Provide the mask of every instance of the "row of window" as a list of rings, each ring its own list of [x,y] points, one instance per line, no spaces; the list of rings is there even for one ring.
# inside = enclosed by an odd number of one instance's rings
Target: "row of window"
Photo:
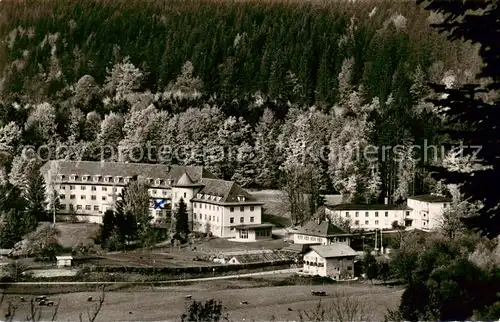
[[[315,241],[322,241],[322,238],[318,237],[313,237],[307,236],[297,235],[298,239],[301,239]]]
[[[94,175],[92,181],[97,182],[102,182],[110,183],[114,181],[116,183],[122,183],[126,184],[133,178],[129,176],[127,177],[116,176],[112,181],[113,176],[105,175],[103,179],[101,175]],[[171,185],[173,180],[155,179],[149,178],[145,180],[150,184],[161,185]],[[76,175],[70,175],[69,178],[72,181],[77,181],[86,182],[91,180],[91,175],[84,175],[80,176]],[[59,180],[65,180],[67,176],[63,175],[59,175]]]
[[[246,207],[243,206],[239,207],[240,211],[240,212],[244,212],[245,208]],[[234,209],[234,207],[230,207],[230,212],[234,212],[235,207]],[[250,211],[252,212],[254,211],[254,207],[252,206],[250,206]]]
[[[168,190],[160,190],[161,194],[165,196],[168,194]],[[151,192],[151,193],[155,195],[159,193],[160,192],[156,189],[152,189]],[[119,188],[120,190],[123,188],[119,187],[116,187],[112,188],[113,193],[114,192],[117,192]],[[69,190],[76,190],[76,186],[72,185],[69,185]],[[90,186],[90,190],[93,191],[97,191],[97,187],[95,186]],[[81,187],[80,185],[80,190],[86,190],[87,188],[87,186],[82,185]],[[101,191],[107,191],[108,189],[108,187],[101,187]],[[62,190],[66,190],[66,186],[62,184],[61,188]]]
[[[217,206],[209,204],[210,205],[204,204],[204,209],[213,210],[215,210],[219,211],[219,206]],[[201,204],[193,203],[193,207],[195,208],[199,208],[201,209],[203,208],[203,204]]]
[[[193,203],[193,207],[202,209],[202,208],[210,210],[215,210],[219,211],[219,206],[214,205],[197,203]],[[239,206],[240,212],[244,212],[246,207],[242,206],[240,208]],[[253,206],[249,206],[250,210],[252,213],[255,209],[255,207]],[[235,208],[234,207],[230,207],[230,212],[234,212]]]
[[[350,212],[346,211],[345,213],[345,217],[350,217]],[[377,211],[375,211],[374,214],[375,217],[379,217],[379,212]],[[385,217],[389,217],[389,212],[387,211],[384,212]],[[355,217],[359,217],[359,213],[357,210],[355,213]],[[367,210],[365,213],[365,217],[369,217],[369,213]],[[406,216],[408,216],[410,215],[410,211],[406,211]],[[394,217],[397,217],[398,215],[398,213],[396,211],[394,214]]]
[[[305,265],[309,266],[324,267],[324,262],[310,262],[306,261],[305,264]]]
[[[67,205],[65,204],[60,204],[60,210],[65,210],[69,209],[70,210],[81,210],[85,209],[87,211],[100,211],[100,206],[98,205],[85,205],[85,207],[82,206],[84,205],[76,205],[76,207],[72,204]],[[163,214],[161,210],[151,210],[151,215],[155,216],[155,213],[157,217],[159,217]],[[103,210],[105,210],[105,207],[103,207]]]
[[[65,200],[66,198],[67,197],[63,194],[62,194],[59,196],[60,200]],[[80,200],[86,200],[87,195],[80,195]],[[97,196],[95,195],[91,195],[90,198],[90,200],[97,200]],[[76,195],[73,195],[73,194],[69,196],[69,199],[74,200],[76,199]],[[106,201],[107,200],[107,196],[101,196],[101,200],[104,201]],[[154,201],[151,201],[150,203],[150,207],[154,207]],[[117,196],[118,199],[121,197]]]
[[[234,217],[230,217],[230,224],[233,224],[234,222],[235,217],[234,219]],[[244,217],[240,217],[240,223],[244,223]],[[250,217],[250,223],[253,223],[254,221],[254,217]]]
[[[354,225],[359,225],[360,223],[359,219],[358,221],[357,219],[354,223]],[[368,221],[367,219],[364,224],[367,225],[371,224],[370,223],[369,219]],[[374,223],[375,225],[379,225],[379,220],[375,220]],[[385,224],[385,225],[389,225],[389,223],[386,219]]]
[[[196,220],[201,220],[219,222],[219,217],[214,215],[200,214],[193,213],[193,219]],[[234,217],[230,217],[230,223],[233,224],[235,219]],[[244,221],[245,217],[240,217],[240,223],[244,223]],[[250,217],[250,223],[253,223],[255,219],[254,217]]]
[[[323,238],[319,237],[309,236],[297,235],[297,238],[300,240],[305,239],[303,240],[308,240],[321,242]],[[346,237],[336,237],[334,238],[330,238],[331,242],[344,242],[348,241],[348,238]]]
[[[375,217],[379,217],[379,212],[377,211],[373,214],[375,214]],[[349,212],[345,212],[345,216],[348,217],[350,217],[350,213]],[[355,217],[359,217],[359,213],[357,210],[355,213]],[[385,213],[385,217],[389,217],[389,213],[387,210]],[[369,211],[365,212],[365,217],[369,217],[369,212],[367,212]],[[397,213],[394,213],[394,216],[397,217]]]
[[[76,199],[76,195],[73,194],[69,196],[69,199],[73,199],[72,200]],[[97,196],[95,195],[91,195],[90,198],[92,200],[97,200]],[[82,200],[87,200],[86,195],[81,195],[80,198]],[[61,194],[60,197],[61,200],[64,200],[66,196],[63,194]],[[105,196],[103,196],[101,197],[102,201],[108,200],[107,199],[107,197]]]
[[[98,205],[93,205],[95,206],[89,205],[85,205],[85,210],[87,211],[91,211],[93,208],[93,211],[98,211],[100,210],[100,206]],[[68,209],[69,207],[69,210],[75,210],[75,205],[71,204],[67,205],[70,206],[67,208],[67,206],[66,204],[61,204],[60,207],[61,210],[65,210]],[[76,210],[83,210],[83,205],[76,205]]]
[[[215,222],[219,222],[219,217],[217,216],[208,215],[208,218],[206,213],[204,216],[204,220],[202,214],[193,214],[193,219],[195,220],[199,219],[200,220],[211,221]]]

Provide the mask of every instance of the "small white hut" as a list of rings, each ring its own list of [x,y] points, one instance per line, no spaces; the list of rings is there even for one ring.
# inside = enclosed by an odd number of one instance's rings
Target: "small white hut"
[[[60,267],[70,267],[72,264],[73,257],[70,255],[66,255],[62,256],[56,256],[57,266]]]

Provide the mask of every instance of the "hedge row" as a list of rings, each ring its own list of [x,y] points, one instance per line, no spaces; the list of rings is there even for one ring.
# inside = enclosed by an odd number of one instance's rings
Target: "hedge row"
[[[221,273],[238,271],[248,269],[253,269],[265,267],[272,267],[288,265],[295,262],[292,260],[281,260],[283,261],[270,262],[266,262],[243,264],[224,265],[216,266],[202,266],[180,267],[148,267],[126,266],[92,266],[92,272],[122,273],[137,273],[142,275],[163,274],[167,275],[188,274]]]

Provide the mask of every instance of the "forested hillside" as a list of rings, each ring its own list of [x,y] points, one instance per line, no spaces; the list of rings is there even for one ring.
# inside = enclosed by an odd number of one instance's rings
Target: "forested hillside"
[[[439,144],[447,140],[437,134],[442,120],[436,114],[437,108],[424,101],[434,95],[427,90],[426,81],[441,82],[451,87],[470,81],[478,70],[480,60],[473,46],[446,41],[428,26],[442,17],[424,11],[412,2],[373,1],[314,3],[259,1],[121,1],[87,0],[83,1],[4,1],[0,3],[0,91],[0,138],[4,179],[18,185],[34,162],[21,158],[22,148],[43,146],[41,157],[93,160],[119,157],[103,146],[124,150],[122,159],[131,162],[170,162],[191,165],[204,165],[223,178],[236,180],[245,187],[261,188],[304,187],[317,193],[340,192],[351,202],[381,202],[386,195],[393,202],[436,188],[423,167],[430,162],[442,162],[432,149],[425,160],[423,151],[412,147]],[[371,146],[397,147],[384,152],[375,150],[370,157],[363,157],[363,148]],[[141,157],[140,149],[149,147],[151,152]],[[362,150],[360,156],[350,153],[353,148]],[[227,158],[217,157],[221,146]]]

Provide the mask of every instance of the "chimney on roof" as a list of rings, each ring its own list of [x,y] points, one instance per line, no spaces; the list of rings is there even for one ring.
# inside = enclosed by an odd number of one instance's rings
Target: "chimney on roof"
[[[388,205],[388,197],[385,197],[384,200],[384,204],[387,205]]]
[[[316,219],[316,221],[318,225],[321,224],[321,218],[318,216]]]

